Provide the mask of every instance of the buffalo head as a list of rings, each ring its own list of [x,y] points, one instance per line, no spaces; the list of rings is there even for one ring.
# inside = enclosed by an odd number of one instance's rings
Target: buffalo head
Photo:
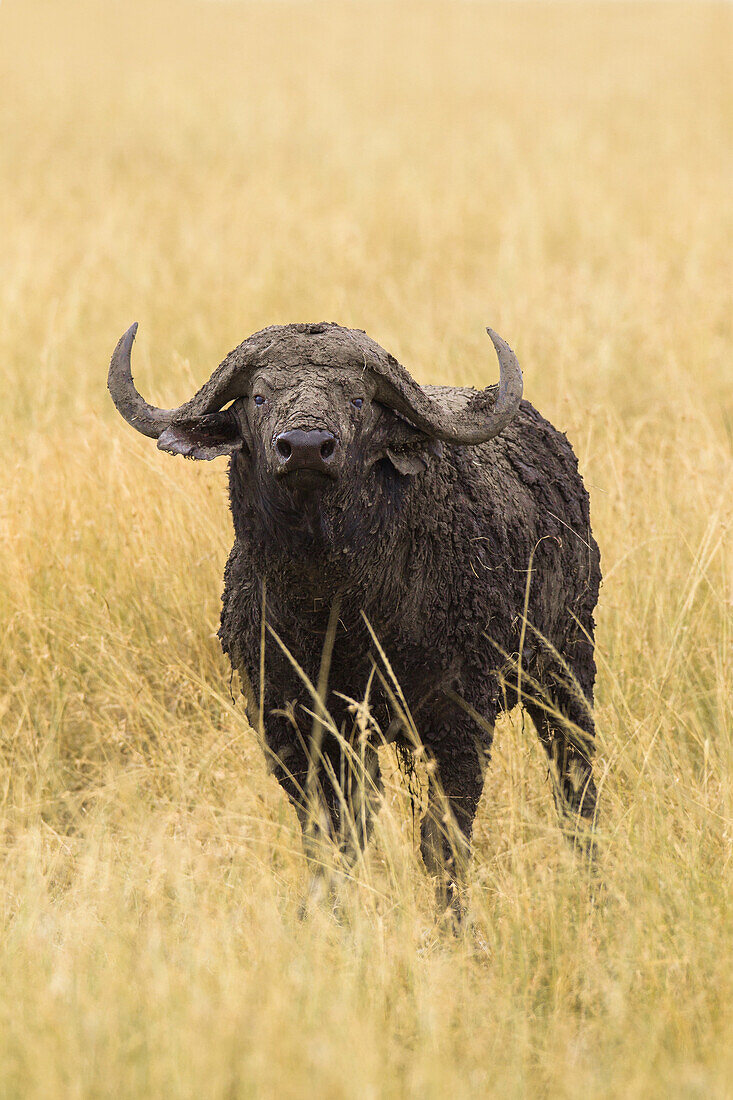
[[[242,450],[255,465],[258,481],[301,492],[325,491],[345,478],[362,473],[384,458],[404,476],[424,470],[428,453],[439,453],[441,441],[457,444],[480,444],[498,434],[514,417],[522,396],[522,374],[513,352],[497,334],[488,329],[499,359],[500,384],[480,392],[446,388],[422,389],[393,357],[362,332],[330,323],[271,326],[251,336],[230,353],[194,397],[177,409],[165,410],[148,405],[138,393],[132,380],[130,356],[138,325],[133,325],[118,342],[109,367],[108,385],[114,403],[124,419],[143,434],[158,440],[158,448],[193,458],[210,459]]]

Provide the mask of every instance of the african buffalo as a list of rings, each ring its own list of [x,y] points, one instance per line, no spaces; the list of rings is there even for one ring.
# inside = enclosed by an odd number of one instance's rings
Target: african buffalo
[[[245,687],[252,725],[264,714],[263,738],[275,774],[294,804],[309,842],[328,833],[348,858],[368,837],[380,787],[377,746],[396,739],[428,760],[429,799],[422,827],[422,855],[444,901],[455,896],[465,868],[497,715],[521,702],[531,716],[552,765],[555,799],[563,821],[574,829],[592,823],[597,805],[593,773],[594,612],[600,583],[599,551],[590,530],[588,497],[568,440],[522,398],[522,376],[515,354],[495,332],[487,330],[499,357],[500,383],[483,391],[447,386],[419,386],[396,360],[360,330],[319,323],[271,326],[253,335],[231,352],[193,398],[175,410],[148,406],[134,387],[129,359],[137,325],[122,337],[112,357],[107,384],[117,409],[132,426],[169,452],[199,459],[229,456],[229,488],[235,540],[226,568],[219,638]],[[259,672],[265,637],[264,684]]]

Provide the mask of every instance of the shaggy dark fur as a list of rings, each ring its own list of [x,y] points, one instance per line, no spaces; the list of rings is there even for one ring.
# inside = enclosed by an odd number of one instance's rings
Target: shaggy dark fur
[[[440,445],[372,397],[363,347],[354,362],[352,331],[328,325],[329,347],[318,350],[323,326],[290,326],[259,333],[262,367],[253,371],[247,397],[235,401],[231,433],[241,432],[245,443],[231,454],[229,482],[235,541],[226,567],[220,637],[224,651],[252,689],[253,724],[260,690],[261,616],[264,598],[267,622],[313,684],[317,684],[331,611],[337,600],[338,616],[328,679],[327,708],[348,740],[355,724],[347,699],[362,700],[371,678],[370,707],[383,735],[399,727],[389,676],[368,632],[367,619],[392,667],[430,763],[430,800],[421,835],[424,860],[444,891],[464,870],[497,715],[522,699],[554,767],[556,803],[563,818],[590,822],[596,811],[596,792],[591,772],[594,685],[593,618],[600,582],[599,553],[590,528],[588,499],[570,443],[525,400],[499,436],[477,446]],[[314,701],[276,639],[268,633],[264,693],[265,737],[275,774],[305,822]],[[357,752],[367,775],[366,799],[351,758],[326,731],[316,773],[327,826],[346,848],[366,841],[379,785],[378,734],[375,730]],[[292,427],[332,432],[343,452],[335,479],[299,482],[273,476],[278,434]],[[450,407],[466,400],[472,391],[425,386],[425,392]],[[353,393],[358,391],[364,407],[355,413]],[[181,451],[181,428],[173,443],[168,449]]]

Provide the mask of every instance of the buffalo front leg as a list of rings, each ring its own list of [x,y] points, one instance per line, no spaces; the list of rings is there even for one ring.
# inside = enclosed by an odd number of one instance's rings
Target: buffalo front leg
[[[303,733],[298,726],[295,715],[295,707],[290,707],[287,713],[271,716],[265,727],[265,742],[269,767],[294,808],[301,828],[303,849],[308,866],[308,884],[305,898],[300,907],[301,918],[307,914],[310,905],[330,895],[330,869],[333,862],[333,841],[336,810],[333,799],[328,800],[327,791],[333,793],[330,787],[324,788],[319,771],[314,772],[310,759]]]
[[[471,840],[474,820],[483,789],[490,744],[488,730],[480,730],[476,724],[454,706],[449,716],[443,715],[439,731],[443,736],[426,742],[427,765],[429,781],[428,804],[421,828],[421,852],[426,868],[435,881],[436,901],[440,912],[450,909],[453,920],[460,921],[463,913],[462,892],[466,881],[471,852]],[[447,730],[445,724],[452,716],[453,722]]]
[[[349,871],[368,842],[381,799],[381,778],[376,748],[368,743],[347,752],[328,737],[323,743],[315,760],[298,744],[291,742],[276,755],[273,770],[295,808],[302,830],[304,852],[309,865],[309,883],[301,914],[305,915],[312,905],[326,899],[335,900],[338,884]]]
[[[339,888],[344,886],[352,868],[369,841],[373,829],[374,819],[382,798],[381,778],[378,755],[374,746],[366,744],[359,753],[324,753],[324,765],[318,776],[318,789],[310,797],[306,807],[300,810],[305,852],[311,867],[308,894],[301,911],[304,915],[312,903],[328,898],[335,911],[339,908]]]

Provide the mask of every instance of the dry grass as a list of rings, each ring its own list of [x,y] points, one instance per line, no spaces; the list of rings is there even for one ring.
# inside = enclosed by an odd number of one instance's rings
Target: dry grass
[[[731,640],[731,172],[733,8],[713,5],[174,3],[4,2],[0,8],[0,379],[3,419],[0,599],[0,837],[0,1094],[7,1097],[94,1096],[730,1096],[733,1067]],[[453,941],[436,930],[401,785],[393,778],[375,842],[345,901],[344,921],[295,919],[305,874],[297,827],[228,688],[228,674],[215,638],[222,569],[231,536],[221,465],[189,465],[162,455],[120,422],[105,392],[105,368],[118,334],[138,318],[137,377],[144,392],[161,403],[180,401],[243,336],[269,322],[326,318],[365,328],[425,381],[488,382],[496,372],[482,327],[489,322],[513,343],[525,368],[528,396],[573,438],[590,488],[605,577],[599,612],[599,710],[604,894],[596,906],[556,829],[541,751],[518,717],[502,724],[480,817],[471,901],[476,933]]]

